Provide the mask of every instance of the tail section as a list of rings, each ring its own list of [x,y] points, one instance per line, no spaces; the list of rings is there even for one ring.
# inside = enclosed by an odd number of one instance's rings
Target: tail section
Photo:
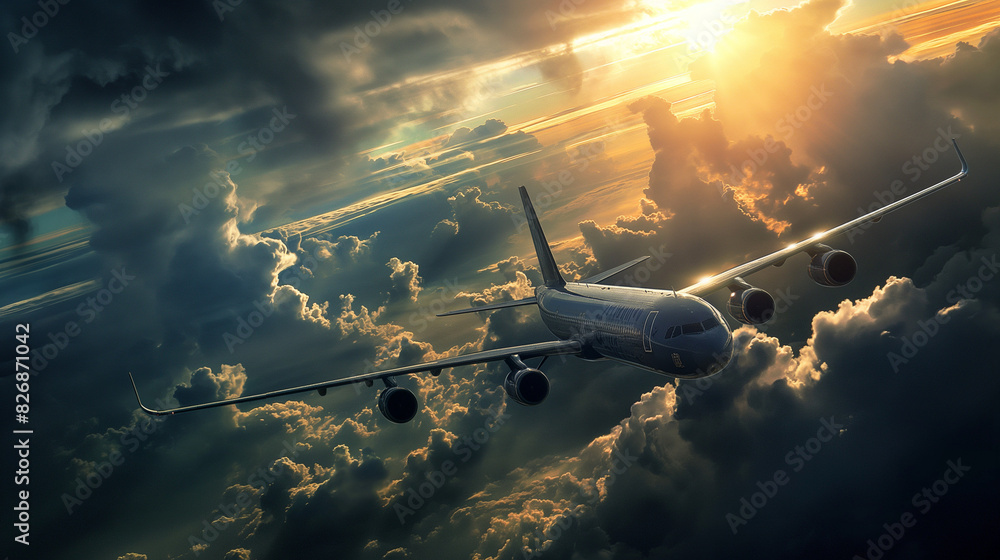
[[[547,287],[557,287],[565,285],[565,281],[561,276],[543,232],[525,187],[521,186],[519,190],[529,227],[532,237],[544,282]]]

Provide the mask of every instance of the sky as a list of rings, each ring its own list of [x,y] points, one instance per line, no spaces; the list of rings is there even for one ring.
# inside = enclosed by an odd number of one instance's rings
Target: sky
[[[992,348],[1000,335],[1000,162],[1000,3],[980,1],[736,1],[569,0],[183,1],[170,3],[13,0],[0,7],[0,101],[0,353],[3,401],[13,408],[5,448],[3,556],[13,558],[203,559],[342,558],[374,559],[909,558],[975,557],[997,548],[997,379]],[[614,362],[555,357],[544,364],[552,392],[542,405],[524,408],[503,395],[504,364],[462,367],[398,380],[418,396],[420,410],[412,423],[394,425],[377,413],[376,389],[363,386],[155,419],[139,410],[127,373],[153,407],[190,405],[481,350],[553,339],[531,306],[440,319],[442,311],[530,296],[541,279],[516,188],[526,185],[564,276],[578,280],[646,254],[654,257],[612,282],[674,290],[911,194],[959,171],[951,139],[958,140],[972,170],[959,184],[830,242],[858,260],[859,274],[847,287],[826,288],[809,281],[805,255],[746,279],[774,295],[778,311],[769,323],[752,328],[733,321],[736,357],[722,373],[697,381],[680,381]],[[723,309],[728,293],[706,297]]]

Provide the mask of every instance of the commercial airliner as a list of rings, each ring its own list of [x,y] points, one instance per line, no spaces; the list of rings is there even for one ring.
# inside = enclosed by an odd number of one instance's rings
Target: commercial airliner
[[[692,379],[716,374],[728,364],[733,354],[733,336],[728,324],[719,311],[701,297],[725,287],[732,292],[726,305],[730,315],[741,323],[754,325],[766,322],[774,314],[775,304],[769,293],[746,282],[744,277],[770,266],[780,266],[791,256],[804,251],[811,257],[807,275],[822,286],[842,286],[853,280],[858,267],[853,257],[845,251],[833,249],[822,242],[868,223],[879,221],[883,215],[928,196],[962,179],[969,172],[967,163],[956,141],[952,140],[962,168],[954,176],[848,222],[675,291],[603,284],[607,279],[650,258],[645,256],[578,282],[565,282],[556,264],[525,187],[519,189],[543,280],[532,297],[443,313],[442,316],[484,311],[523,305],[536,305],[546,326],[558,340],[495,349],[263,393],[162,410],[154,410],[142,404],[133,378],[129,375],[140,407],[149,414],[166,415],[285,396],[317,390],[322,396],[331,388],[361,382],[371,386],[379,379],[385,386],[377,396],[377,407],[387,419],[398,424],[412,420],[419,408],[415,394],[397,383],[395,377],[426,371],[437,377],[444,368],[503,360],[510,369],[502,385],[510,398],[523,405],[538,405],[549,394],[549,381],[540,368],[550,355],[574,355],[587,360],[609,359],[677,378]],[[529,367],[524,360],[542,357],[537,367]]]

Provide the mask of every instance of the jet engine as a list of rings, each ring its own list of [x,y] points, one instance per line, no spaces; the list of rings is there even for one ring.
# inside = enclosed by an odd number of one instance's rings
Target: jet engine
[[[727,310],[732,317],[745,324],[762,324],[771,318],[775,311],[775,303],[772,296],[766,290],[748,286],[733,291],[728,301]]]
[[[506,392],[512,399],[521,404],[531,406],[541,403],[547,396],[549,392],[549,381],[542,371],[532,368],[525,368],[517,370],[510,370],[504,382],[504,388]]]
[[[416,397],[410,390],[396,386],[391,386],[382,390],[379,394],[377,401],[377,405],[380,412],[389,420],[394,423],[406,423],[413,419],[418,409],[418,405]]]
[[[811,279],[820,285],[834,287],[846,285],[855,277],[857,270],[857,264],[853,257],[847,252],[833,249],[824,245],[820,245],[814,250],[809,252],[812,257],[808,270],[808,274]]]

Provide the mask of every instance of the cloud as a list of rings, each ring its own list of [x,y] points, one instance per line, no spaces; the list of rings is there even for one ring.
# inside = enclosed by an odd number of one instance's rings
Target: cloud
[[[477,143],[504,133],[507,131],[507,126],[501,121],[497,119],[489,119],[483,124],[471,129],[467,127],[460,127],[453,132],[444,146],[445,148],[461,146],[469,144]]]
[[[246,374],[241,365],[235,366],[223,366],[223,370],[218,374],[213,374],[209,368],[200,368],[192,373],[189,386],[178,386],[172,396],[183,406],[224,399],[234,398],[241,396],[246,379]]]
[[[391,300],[394,297],[405,298],[415,302],[421,290],[420,283],[421,279],[418,273],[419,267],[411,261],[402,262],[398,258],[394,257],[385,265],[391,270],[390,278],[392,282]]]
[[[430,236],[429,245],[441,259],[447,254],[451,258],[478,255],[482,248],[493,244],[497,238],[505,238],[514,232],[515,224],[511,209],[497,202],[488,202],[480,199],[484,192],[478,187],[471,187],[456,193],[447,199],[453,211],[453,217],[442,220],[436,224]]]
[[[905,167],[952,124],[978,173],[947,192],[948,206],[916,205],[866,231],[855,246],[864,272],[844,291],[819,291],[800,275],[791,286],[803,296],[768,335],[747,327],[736,330],[737,359],[721,374],[700,382],[675,382],[614,363],[553,358],[544,364],[554,391],[541,407],[509,406],[500,386],[507,369],[497,364],[398,379],[416,392],[422,409],[412,424],[390,427],[373,404],[378,386],[152,420],[136,410],[122,374],[135,367],[142,394],[190,404],[460,353],[552,338],[532,310],[505,309],[422,333],[405,319],[443,290],[430,276],[444,259],[477,272],[477,284],[454,290],[477,304],[529,296],[538,276],[507,246],[516,224],[508,202],[519,170],[498,183],[487,171],[472,171],[432,194],[346,222],[342,234],[252,234],[254,207],[284,218],[312,205],[317,175],[333,182],[371,172],[378,192],[541,149],[541,140],[493,119],[434,141],[431,154],[366,156],[338,168],[349,146],[409,130],[393,114],[381,121],[378,100],[357,95],[357,83],[391,83],[425,69],[406,56],[383,56],[412,36],[431,37],[430,52],[447,44],[446,29],[483,37],[465,50],[539,46],[596,26],[598,19],[631,18],[612,3],[590,1],[552,26],[538,3],[472,5],[440,2],[413,7],[414,20],[387,28],[351,75],[337,59],[316,67],[318,48],[339,59],[338,42],[379,6],[239,6],[221,22],[205,3],[186,10],[149,7],[93,12],[112,31],[82,42],[86,21],[59,18],[38,37],[41,54],[83,45],[65,69],[46,57],[38,69],[0,65],[14,77],[36,76],[38,106],[11,105],[19,132],[49,121],[26,145],[44,163],[65,155],[66,141],[108,112],[109,91],[132,88],[146,64],[162,63],[173,75],[73,173],[66,202],[93,223],[94,276],[123,268],[137,278],[31,383],[78,421],[58,413],[45,419],[53,438],[37,464],[37,476],[68,495],[117,450],[126,458],[71,515],[45,510],[37,528],[58,527],[65,538],[37,544],[46,556],[162,553],[180,557],[277,558],[295,552],[363,558],[523,558],[525,554],[611,558],[858,555],[911,505],[911,499],[959,457],[972,468],[896,545],[903,555],[971,555],[996,523],[993,452],[980,433],[991,426],[998,389],[989,352],[998,334],[997,285],[993,280],[1000,211],[987,205],[996,141],[989,107],[996,34],[946,60],[889,63],[899,39],[831,35],[825,29],[842,4],[816,1],[785,12],[750,16],[693,72],[716,82],[716,111],[678,120],[668,102],[646,97],[630,106],[646,123],[654,159],[643,199],[609,223],[583,222],[574,273],[612,266],[661,246],[674,256],[652,284],[683,268],[683,275],[739,261],[837,216],[853,216],[898,178],[912,192],[946,165]],[[288,130],[240,172],[224,171],[262,115],[285,103],[299,115]],[[733,536],[729,519],[779,468],[791,478]],[[77,319],[74,299],[30,319],[40,341]],[[401,524],[396,506],[430,482],[434,492]],[[842,424],[808,459],[796,454],[825,424]],[[566,53],[546,67],[573,87],[574,60]],[[214,520],[226,526],[207,546],[191,544]],[[395,233],[371,225],[391,219],[424,225]],[[427,253],[412,240],[415,230],[441,244]],[[439,13],[454,14],[453,25],[426,25]],[[801,346],[786,331],[812,326]],[[786,269],[756,275],[763,286]],[[458,468],[440,481],[447,460]],[[574,202],[587,204],[582,182]],[[397,307],[382,307],[391,290]],[[228,350],[225,333],[241,340]]]

